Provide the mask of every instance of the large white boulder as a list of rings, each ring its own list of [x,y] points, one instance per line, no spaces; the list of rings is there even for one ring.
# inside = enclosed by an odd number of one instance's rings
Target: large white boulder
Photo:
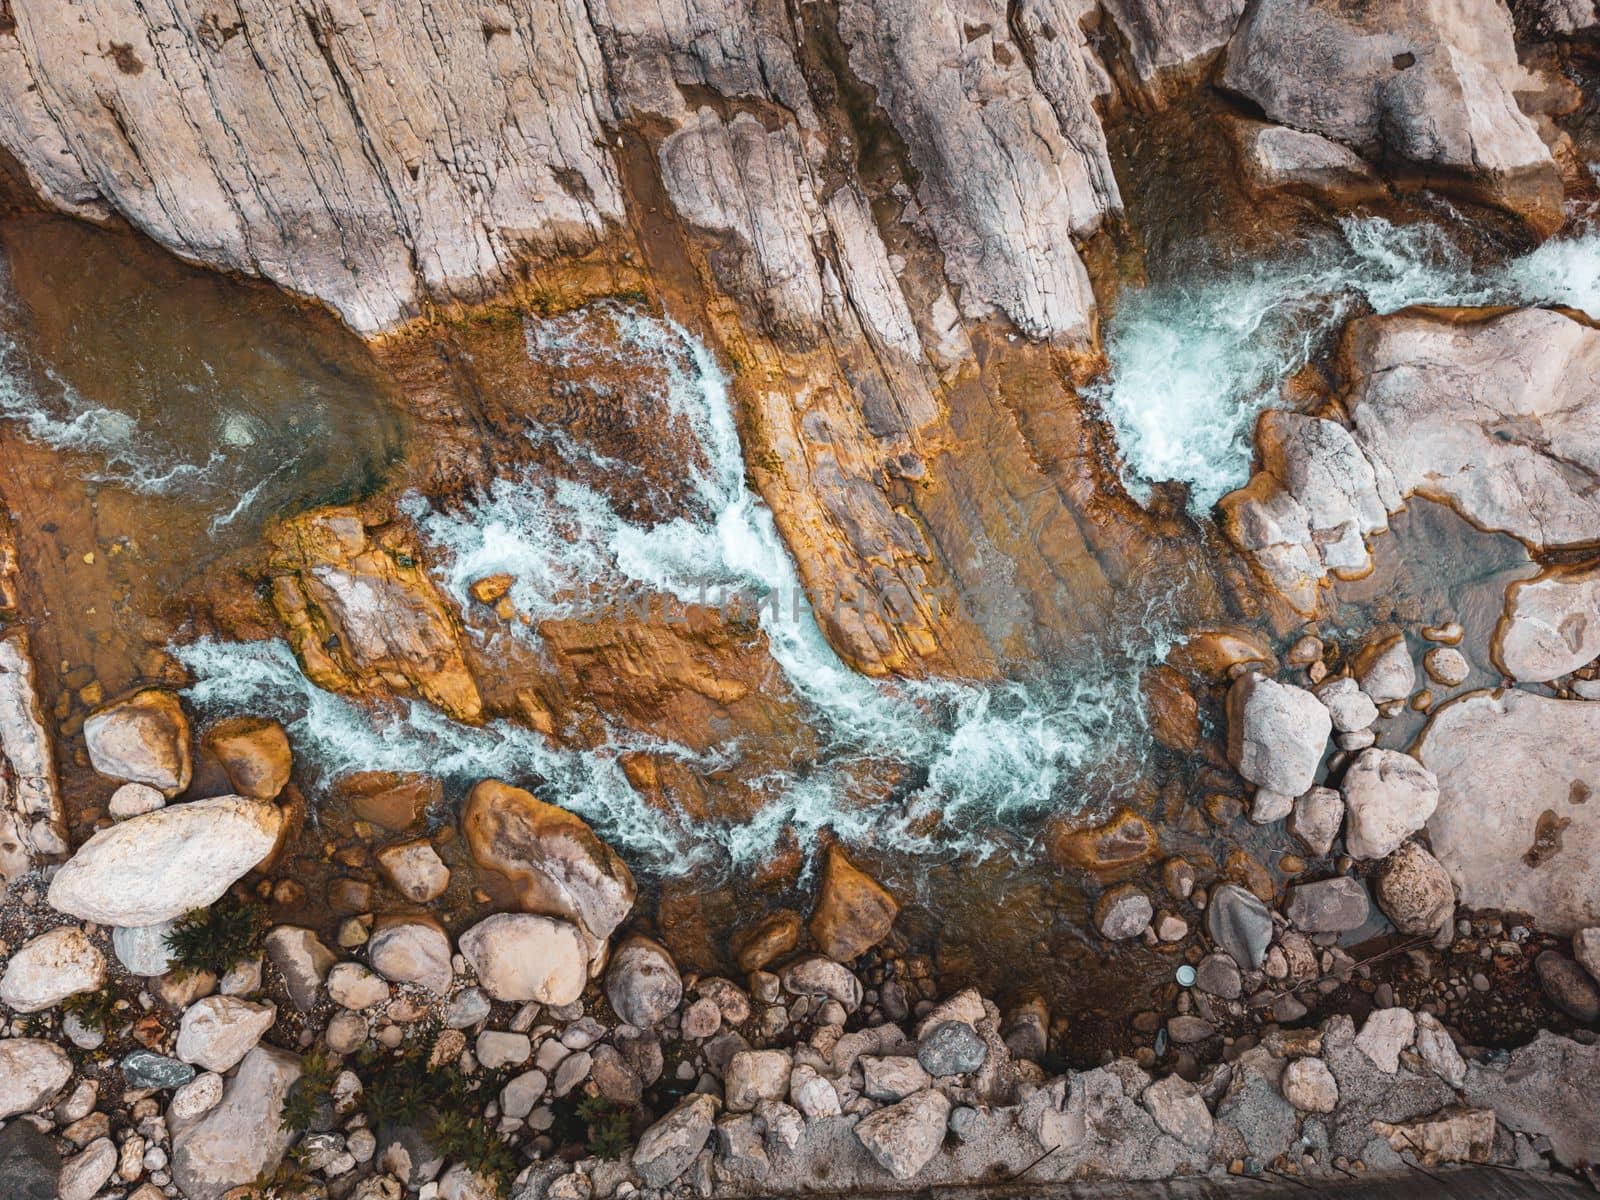
[[[276,1017],[276,1008],[271,1002],[258,1004],[230,996],[217,995],[201,999],[184,1012],[181,1022],[175,1052],[179,1059],[213,1072],[224,1073],[236,1065],[252,1050],[271,1027]]]
[[[1560,564],[1545,570],[1535,579],[1513,583],[1507,590],[1504,613],[1495,630],[1492,652],[1496,664],[1507,675],[1522,682],[1546,682],[1564,676],[1600,655],[1600,565],[1575,566]]]
[[[1567,934],[1600,923],[1600,886],[1596,886],[1595,865],[1600,859],[1600,765],[1595,749],[1600,743],[1600,702],[1555,700],[1519,690],[1472,692],[1436,710],[1412,751],[1438,777],[1439,801],[1427,824],[1432,851],[1448,872],[1464,906],[1529,912],[1548,933]]]
[[[35,1110],[66,1086],[73,1073],[72,1062],[64,1050],[50,1042],[29,1038],[0,1039],[0,1120]]]
[[[472,965],[485,991],[497,1000],[562,1005],[578,1000],[588,979],[589,948],[581,930],[570,921],[524,913],[504,913],[491,916],[462,933],[459,943],[462,953]]]
[[[91,763],[99,773],[117,780],[148,785],[171,797],[187,788],[191,777],[190,725],[176,696],[158,689],[146,689],[94,711],[84,722],[83,734]]]
[[[301,1074],[300,1057],[279,1049],[259,1045],[247,1054],[218,1104],[197,1121],[173,1133],[170,1165],[174,1179],[189,1200],[218,1200],[231,1189],[273,1172],[297,1134],[283,1126],[280,1120],[284,1098]]]
[[[284,819],[276,805],[235,796],[220,796],[162,808],[109,827],[93,835],[59,871],[50,885],[49,902],[59,911],[84,919],[121,927],[154,925],[216,902],[232,884],[267,857],[274,848]]]

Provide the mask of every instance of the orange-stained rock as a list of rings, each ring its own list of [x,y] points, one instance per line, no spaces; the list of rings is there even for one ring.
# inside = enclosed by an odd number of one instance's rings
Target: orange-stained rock
[[[203,744],[220,762],[236,792],[251,798],[269,800],[277,797],[289,780],[292,763],[291,749],[283,727],[275,720],[245,716],[226,720],[211,728],[203,738]]]
[[[1231,667],[1248,662],[1263,662],[1271,669],[1276,668],[1276,659],[1266,641],[1256,632],[1239,627],[1215,626],[1190,631],[1185,642],[1174,648],[1168,656],[1168,663],[1182,672],[1215,681],[1227,680]]]
[[[1200,743],[1200,727],[1197,701],[1181,673],[1171,666],[1161,665],[1146,673],[1142,683],[1151,733],[1159,744],[1181,753],[1192,753]]]
[[[1266,903],[1271,904],[1276,893],[1276,886],[1270,871],[1256,859],[1243,849],[1236,848],[1229,853],[1222,872],[1226,878],[1248,889]]]
[[[799,914],[789,909],[781,909],[768,915],[755,924],[736,931],[730,940],[730,950],[741,969],[747,972],[760,970],[794,950],[798,945],[802,929],[802,923]]]
[[[473,787],[462,812],[460,825],[473,858],[480,866],[503,873],[516,886],[519,903],[525,911],[572,920],[587,934],[598,953],[631,909],[636,895],[636,885],[626,863],[576,815],[540,800],[528,792],[494,780],[486,780]]]
[[[371,539],[356,509],[336,507],[313,511],[284,522],[274,533],[273,603],[309,679],[326,689],[359,695],[414,693],[459,720],[476,721],[482,716],[481,696],[462,654],[456,619],[425,572],[414,548],[408,548],[397,532]]]
[[[811,935],[823,953],[836,961],[846,962],[857,957],[883,940],[888,935],[900,907],[891,893],[869,875],[855,866],[840,847],[833,845],[827,851],[817,902],[809,923]]]
[[[1108,873],[1153,860],[1159,853],[1155,831],[1147,819],[1128,809],[1123,809],[1105,823],[1089,828],[1074,828],[1067,819],[1059,818],[1051,822],[1044,835],[1046,850],[1052,861],[1061,866]]]
[[[469,587],[469,592],[475,601],[485,604],[492,605],[506,596],[515,581],[513,575],[506,573],[499,573],[475,580]]]
[[[442,799],[442,784],[437,778],[417,773],[368,771],[352,773],[339,779],[330,790],[333,798],[348,805],[359,818],[393,831],[404,831],[419,825],[428,810]]]

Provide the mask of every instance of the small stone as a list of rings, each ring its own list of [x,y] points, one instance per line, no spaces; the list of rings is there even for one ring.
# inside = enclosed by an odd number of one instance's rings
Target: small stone
[[[1343,799],[1336,790],[1318,786],[1310,789],[1296,800],[1288,825],[1289,832],[1299,839],[1312,856],[1320,858],[1328,855],[1343,823],[1345,813]]]
[[[341,1010],[330,1017],[323,1035],[329,1049],[338,1054],[354,1053],[366,1040],[369,1032],[366,1020],[357,1011]]]
[[[194,1120],[211,1109],[221,1100],[224,1088],[222,1076],[211,1071],[195,1076],[188,1082],[177,1088],[168,1107],[168,1118],[175,1122],[184,1123]]]
[[[117,1166],[119,1158],[116,1146],[106,1137],[101,1137],[88,1145],[82,1152],[62,1163],[57,1186],[59,1200],[91,1200],[110,1179]]]
[[[1203,993],[1225,999],[1236,999],[1242,994],[1242,983],[1240,971],[1232,958],[1225,954],[1212,954],[1205,957],[1194,970],[1195,988]]]
[[[680,1030],[684,1037],[696,1040],[702,1040],[713,1035],[722,1027],[722,1015],[714,1000],[707,998],[701,998],[685,1010],[681,1019]]]
[[[113,779],[143,783],[159,789],[170,798],[187,789],[190,779],[189,724],[176,695],[156,689],[145,689],[90,714],[84,721],[82,732],[90,760],[96,771]]]
[[[438,995],[448,994],[453,976],[449,938],[438,923],[428,917],[381,918],[367,944],[367,958],[372,968],[392,982],[416,984]]]
[[[858,1060],[863,1072],[863,1093],[873,1100],[884,1102],[896,1102],[930,1086],[932,1082],[930,1075],[916,1058],[901,1056],[883,1056],[864,1055]]]
[[[1307,933],[1340,933],[1358,929],[1367,922],[1370,914],[1370,900],[1365,886],[1357,878],[1339,877],[1316,882],[1297,885],[1291,889],[1286,914],[1291,924]]]
[[[142,783],[127,783],[117,788],[108,800],[108,814],[116,821],[126,820],[163,807],[167,801],[166,796],[158,789]]]
[[[647,1187],[659,1189],[666,1187],[686,1171],[710,1138],[717,1105],[712,1097],[702,1094],[690,1096],[647,1129],[635,1147],[631,1159],[634,1170]]]
[[[20,1013],[34,1013],[54,1006],[71,995],[98,989],[104,981],[106,967],[104,957],[82,930],[74,926],[62,926],[30,939],[12,953],[0,979],[0,1002]]]
[[[519,1065],[527,1061],[533,1054],[530,1038],[525,1034],[496,1031],[484,1031],[478,1035],[475,1045],[475,1052],[479,1062],[486,1068],[492,1070]]]
[[[1438,805],[1439,789],[1435,774],[1409,755],[1387,749],[1373,748],[1362,751],[1346,771],[1340,785],[1347,811],[1345,838],[1347,852],[1356,859],[1382,858],[1394,852],[1410,834],[1422,828]]]
[[[268,959],[282,977],[292,1002],[300,1012],[310,1012],[318,1002],[323,981],[337,960],[331,951],[307,928],[280,924],[267,934],[265,945]]]
[[[1355,1040],[1355,1045],[1385,1073],[1392,1075],[1398,1071],[1400,1052],[1411,1044],[1415,1031],[1415,1017],[1409,1010],[1402,1008],[1375,1009],[1369,1016]]]
[[[1360,689],[1356,681],[1348,676],[1339,676],[1318,686],[1315,693],[1329,711],[1333,729],[1339,733],[1347,733],[1368,729],[1378,718],[1377,706],[1369,695]]]
[[[841,1115],[842,1109],[838,1092],[833,1083],[819,1075],[814,1068],[804,1063],[794,1067],[790,1077],[789,1096],[792,1103],[808,1120],[821,1120]]]
[[[1325,1114],[1335,1112],[1339,1096],[1337,1084],[1330,1070],[1320,1058],[1303,1057],[1292,1060],[1285,1068],[1282,1079],[1281,1088],[1284,1098],[1295,1108],[1302,1112]]]
[[[276,1018],[276,1008],[272,1003],[258,1004],[228,996],[213,996],[198,1001],[183,1014],[176,1046],[176,1055],[181,1060],[214,1072],[225,1073],[239,1063],[272,1026]]]
[[[615,952],[606,974],[605,989],[613,1009],[622,1020],[639,1028],[653,1028],[676,1010],[682,998],[682,981],[672,957],[665,948],[650,939],[635,935],[627,938]]]
[[[1379,705],[1406,699],[1416,687],[1415,668],[1403,634],[1395,634],[1364,647],[1354,657],[1356,677],[1362,689]]]
[[[416,903],[428,903],[444,893],[448,886],[451,873],[427,838],[413,841],[383,848],[375,856],[379,867],[391,884],[402,896]]]
[[[1167,1033],[1172,1042],[1177,1045],[1187,1045],[1206,1040],[1215,1033],[1214,1025],[1199,1017],[1188,1015],[1179,1015],[1170,1019],[1167,1024]]]
[[[486,1019],[491,1012],[491,1001],[481,988],[465,988],[453,996],[446,1007],[444,1021],[447,1028],[458,1029],[466,1029]]]
[[[1196,1149],[1208,1147],[1212,1137],[1214,1121],[1203,1097],[1195,1085],[1174,1074],[1153,1083],[1140,1095],[1141,1102],[1162,1131]]]
[[[762,1100],[782,1100],[787,1094],[792,1063],[789,1053],[780,1049],[736,1052],[729,1061],[725,1076],[725,1101],[730,1112],[749,1112]]]
[[[1415,841],[1408,841],[1382,862],[1376,873],[1376,897],[1379,907],[1401,932],[1411,934],[1431,934],[1447,927],[1453,918],[1455,897],[1449,874],[1433,855]]]
[[[357,963],[343,962],[334,966],[327,975],[326,985],[330,997],[337,1004],[352,1011],[365,1011],[389,1000],[390,988],[386,980],[375,972]]]
[[[929,1028],[919,1039],[917,1057],[922,1067],[935,1077],[971,1074],[981,1069],[988,1057],[988,1048],[983,1039],[971,1025],[962,1020],[945,1020]]]
[[[133,1088],[166,1089],[179,1087],[195,1079],[196,1071],[192,1065],[142,1049],[133,1051],[124,1057],[120,1065],[128,1085]]]
[[[1249,820],[1258,825],[1270,824],[1284,819],[1293,811],[1294,797],[1264,788],[1258,788],[1253,797]]]
[[[1429,677],[1436,683],[1445,687],[1454,687],[1464,683],[1470,674],[1470,665],[1464,655],[1458,650],[1452,647],[1436,647],[1427,651],[1424,656],[1424,667]]]
[[[1600,984],[1574,961],[1554,951],[1546,950],[1537,957],[1534,964],[1541,986],[1552,1004],[1578,1022],[1589,1024],[1600,1021]]]
[[[73,1075],[72,1062],[64,1050],[49,1042],[31,1038],[10,1038],[0,1041],[0,1119],[8,1119],[19,1114],[33,1112],[64,1088]]]
[[[1590,974],[1596,981],[1600,983],[1600,927],[1582,929],[1573,936],[1573,956]]]
[[[206,734],[203,743],[222,765],[235,792],[255,799],[270,800],[277,798],[289,781],[292,765],[291,749],[283,727],[276,720],[244,716],[222,721]]]
[[[1138,936],[1149,925],[1154,909],[1149,897],[1132,884],[1123,884],[1108,890],[1100,898],[1095,907],[1095,924],[1103,936],[1110,940],[1127,940]]]

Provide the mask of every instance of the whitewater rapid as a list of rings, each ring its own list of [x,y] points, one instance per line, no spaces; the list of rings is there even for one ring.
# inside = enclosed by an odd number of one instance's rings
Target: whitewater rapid
[[[1129,491],[1144,502],[1153,483],[1172,481],[1188,484],[1191,513],[1206,516],[1219,498],[1248,480],[1255,418],[1278,400],[1280,385],[1321,351],[1349,318],[1365,310],[1386,314],[1413,305],[1564,304],[1600,317],[1600,230],[1547,242],[1530,253],[1489,267],[1477,267],[1440,226],[1426,222],[1402,226],[1373,217],[1341,219],[1334,230],[1308,236],[1268,260],[1237,264],[1210,275],[1133,291],[1122,297],[1106,322],[1107,378],[1089,390],[1116,432]]]
[[[430,547],[429,564],[442,586],[465,608],[472,580],[509,572],[516,607],[534,617],[582,615],[591,599],[637,585],[696,604],[709,588],[751,596],[774,657],[801,700],[822,750],[819,763],[757,781],[766,801],[752,821],[676,828],[631,789],[616,764],[618,754],[641,747],[679,755],[708,771],[739,749],[731,744],[708,756],[612,730],[609,743],[593,751],[559,750],[527,730],[499,723],[478,730],[456,725],[420,701],[377,714],[314,689],[281,643],[231,644],[208,640],[176,649],[196,678],[190,697],[203,709],[269,712],[285,720],[301,756],[329,775],[386,764],[418,765],[463,784],[491,775],[544,781],[546,793],[660,871],[674,871],[709,862],[737,865],[760,861],[790,828],[803,846],[814,846],[820,831],[909,853],[989,853],[1024,819],[1082,803],[1066,786],[1115,761],[1130,774],[1146,747],[1138,675],[1165,652],[1163,596],[1131,609],[1125,638],[1038,679],[982,686],[953,681],[883,683],[863,677],[840,661],[808,612],[786,601],[801,592],[799,576],[766,506],[748,487],[726,377],[706,347],[675,323],[622,305],[606,304],[566,316],[526,322],[529,357],[566,366],[639,367],[627,403],[657,406],[702,452],[684,464],[682,515],[652,525],[627,519],[600,490],[535,467],[499,480],[458,508],[438,508],[418,493],[401,501]],[[899,763],[915,782],[891,805],[862,803],[854,769],[868,763]],[[561,432],[535,428],[527,436],[554,445],[572,465],[626,470]],[[538,638],[532,626],[517,626],[516,637]]]

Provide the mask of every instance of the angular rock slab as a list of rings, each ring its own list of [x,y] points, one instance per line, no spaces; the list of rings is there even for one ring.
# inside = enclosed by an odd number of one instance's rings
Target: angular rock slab
[[[154,925],[210,905],[274,850],[283,822],[282,812],[272,804],[234,796],[221,796],[170,806],[128,820],[95,833],[56,875],[49,889],[49,903],[60,912],[120,928]]]
[[[1600,703],[1556,700],[1516,690],[1471,692],[1437,710],[1413,747],[1414,756],[1438,776],[1440,802],[1426,825],[1433,852],[1449,873],[1463,905],[1528,912],[1544,930],[1563,935],[1600,923],[1600,891],[1593,866],[1600,858],[1600,774]]]
[[[244,1059],[218,1105],[193,1124],[174,1133],[172,1141],[172,1173],[181,1190],[192,1200],[219,1200],[227,1191],[273,1170],[297,1135],[279,1123],[283,1100],[301,1073],[299,1057],[279,1049],[257,1046]]]
[[[1229,689],[1227,704],[1229,760],[1242,777],[1260,787],[1288,796],[1298,796],[1311,788],[1333,726],[1329,710],[1311,693],[1255,673],[1242,674]]]

